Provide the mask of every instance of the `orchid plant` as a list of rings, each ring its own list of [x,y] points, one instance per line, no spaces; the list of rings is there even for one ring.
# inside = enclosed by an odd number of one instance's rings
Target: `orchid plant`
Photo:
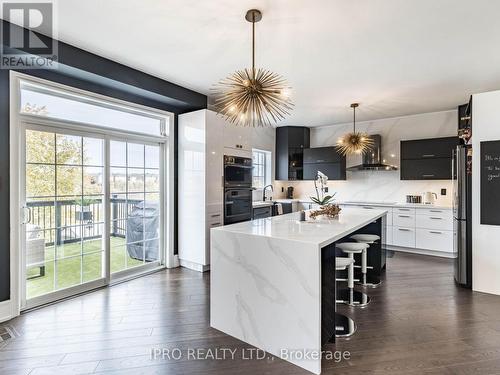
[[[328,177],[320,171],[318,171],[316,178],[314,181],[314,185],[316,192],[316,197],[309,197],[313,202],[321,206],[324,206],[328,204],[333,200],[336,193],[332,195],[325,195],[327,188]]]

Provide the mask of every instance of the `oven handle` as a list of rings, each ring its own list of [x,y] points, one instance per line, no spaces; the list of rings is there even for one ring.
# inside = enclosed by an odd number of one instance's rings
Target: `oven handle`
[[[243,165],[235,164],[226,164],[225,167],[234,167],[247,169],[251,169],[254,167],[252,166]]]

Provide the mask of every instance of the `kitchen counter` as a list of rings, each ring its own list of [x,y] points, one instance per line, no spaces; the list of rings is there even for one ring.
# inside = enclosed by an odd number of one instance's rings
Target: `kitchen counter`
[[[261,236],[288,241],[301,242],[315,245],[320,247],[324,247],[382,217],[388,212],[384,210],[365,210],[353,208],[342,210],[338,218],[334,219],[310,219],[304,222],[299,221],[299,212],[294,213],[224,226],[212,229],[212,235],[217,232],[234,233],[256,236]]]
[[[325,276],[335,272],[335,243],[359,230],[365,231],[369,228],[372,232],[384,236],[386,210],[345,208],[337,219],[300,222],[298,213],[289,214],[230,225],[211,229],[211,251],[210,326],[274,355],[297,365],[316,374],[321,372],[321,348],[334,336],[335,292],[335,278]],[[295,356],[287,356],[283,349],[301,351]],[[314,358],[304,358],[303,353]]]
[[[416,203],[410,203],[388,202],[377,202],[347,201],[342,202],[335,202],[342,205],[365,206],[388,207],[394,207],[415,208],[419,208],[452,209],[452,206],[432,204]]]
[[[449,209],[453,209],[451,205],[429,204],[419,203],[421,204],[413,203],[407,203],[391,201],[342,201],[336,200],[332,202],[340,205],[365,206],[391,207],[423,208]],[[298,198],[296,199],[275,199],[274,202],[289,203],[313,203],[310,199],[304,198]]]

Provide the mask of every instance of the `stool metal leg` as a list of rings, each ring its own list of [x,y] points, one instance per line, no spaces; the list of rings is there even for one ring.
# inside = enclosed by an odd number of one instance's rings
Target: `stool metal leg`
[[[336,298],[337,302],[346,304],[350,306],[363,307],[367,305],[370,301],[370,297],[363,293],[358,291],[354,291],[354,262],[348,266],[348,289],[339,290]],[[354,254],[349,252],[349,258],[354,259]]]
[[[356,331],[357,327],[354,321],[350,318],[342,314],[336,313],[335,316],[335,337],[340,338],[344,338],[352,336]]]
[[[381,279],[375,276],[369,275],[367,273],[368,268],[369,269],[373,269],[373,267],[369,267],[367,263],[367,249],[363,250],[363,251],[361,255],[362,261],[361,269],[362,275],[362,280],[356,284],[361,286],[374,288],[378,287],[381,283]]]
[[[362,292],[352,289],[341,289],[337,291],[337,302],[354,307],[363,307],[367,306],[370,302],[370,297],[366,294]]]

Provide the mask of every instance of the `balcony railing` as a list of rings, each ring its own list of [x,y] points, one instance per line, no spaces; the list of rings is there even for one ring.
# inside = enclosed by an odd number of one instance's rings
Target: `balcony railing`
[[[104,228],[103,204],[101,199],[94,199],[84,207],[75,201],[67,200],[53,201],[55,200],[32,201],[27,203],[27,207],[30,211],[29,218],[29,222],[31,230],[36,230],[44,235],[46,246],[58,245],[67,243],[78,242],[82,239],[86,240],[102,237]],[[126,234],[126,224],[128,216],[136,204],[140,203],[142,200],[130,200],[114,197],[110,199],[110,210],[111,218],[110,235],[116,237],[120,237],[124,238]]]

